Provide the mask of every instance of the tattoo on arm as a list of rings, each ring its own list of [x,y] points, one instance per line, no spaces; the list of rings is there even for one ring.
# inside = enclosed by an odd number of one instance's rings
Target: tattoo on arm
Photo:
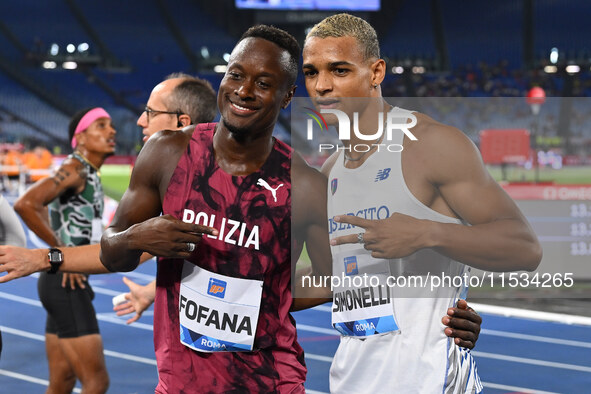
[[[60,167],[57,172],[51,179],[52,179],[56,186],[60,186],[66,179],[72,175],[72,168],[66,168]],[[85,166],[81,163],[77,163],[74,168],[74,170],[77,174],[80,179],[85,180],[87,176],[87,171]]]
[[[56,185],[57,186],[59,186],[70,174],[66,169],[62,168],[60,168],[57,172],[52,179]]]

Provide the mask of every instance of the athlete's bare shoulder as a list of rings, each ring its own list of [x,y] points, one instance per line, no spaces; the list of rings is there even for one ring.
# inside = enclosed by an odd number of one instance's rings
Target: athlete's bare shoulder
[[[179,130],[161,130],[153,135],[146,143],[140,152],[138,158],[138,162],[148,157],[149,157],[150,161],[158,163],[165,163],[171,160],[175,157],[179,157],[185,150],[191,138],[191,134],[177,131]]]
[[[139,154],[132,175],[132,182],[137,179],[143,179],[141,183],[148,183],[160,187],[168,182],[181,156],[185,152],[192,135],[174,130],[163,130],[154,134],[146,143]]]
[[[51,178],[55,184],[57,186],[64,189],[71,189],[75,190],[75,193],[79,193],[84,189],[86,181],[88,175],[86,166],[82,162],[81,160],[75,157],[69,157],[64,160]]]
[[[163,149],[163,146],[170,146],[170,148],[174,150],[179,149],[184,149],[188,143],[191,138],[195,126],[191,125],[179,132],[179,130],[162,130],[155,133],[146,143],[145,147],[152,146],[150,147],[158,146],[158,149]]]
[[[192,136],[196,128],[196,125],[194,124],[187,126],[181,129],[182,132],[190,136]]]
[[[427,115],[414,112],[417,119],[417,125],[410,130],[418,140],[412,141],[406,136],[404,141],[403,162],[403,167],[410,170],[405,170],[405,179],[412,172],[421,172],[432,184],[437,185],[455,175],[462,166],[471,165],[474,169],[482,167],[479,151],[471,140],[460,130],[452,125],[447,125],[437,121]]]
[[[85,177],[86,177],[86,172],[85,170],[86,168],[83,163],[79,158],[75,157],[68,157],[61,163],[60,168],[72,170],[75,172],[80,173]]]
[[[417,119],[417,125],[409,130],[416,136],[419,143],[415,144],[418,147],[428,148],[443,143],[442,148],[464,142],[470,142],[469,138],[459,129],[452,125],[448,125],[435,120],[426,114],[415,112],[414,114]]]
[[[291,170],[292,190],[292,203],[295,208],[300,208],[304,210],[316,204],[326,204],[325,200],[326,196],[327,178],[316,169],[312,167],[304,160],[300,154],[294,151],[292,155],[292,166]]]

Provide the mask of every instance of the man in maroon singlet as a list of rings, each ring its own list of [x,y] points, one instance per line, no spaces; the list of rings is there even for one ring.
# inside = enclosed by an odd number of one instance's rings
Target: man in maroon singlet
[[[234,49],[218,94],[218,104],[221,114],[220,124],[201,124],[191,137],[185,133],[163,132],[148,141],[138,157],[129,188],[120,204],[112,224],[102,241],[102,260],[109,269],[121,271],[134,269],[142,250],[161,257],[158,264],[154,327],[159,376],[158,392],[304,392],[305,368],[303,352],[296,339],[295,323],[289,313],[292,302],[290,256],[293,248],[301,248],[303,241],[323,245],[329,244],[325,228],[326,208],[326,180],[300,158],[292,157],[291,148],[273,138],[272,134],[280,109],[288,106],[295,90],[294,83],[298,68],[299,47],[293,37],[278,29],[261,26],[249,29]],[[152,221],[143,222],[159,214],[161,210],[170,221],[167,239],[171,239],[170,232],[177,232],[176,242],[158,243],[157,236],[162,228],[155,228],[152,239],[138,238],[135,234],[145,233],[137,228],[151,225]],[[316,261],[326,261],[323,274],[330,275],[330,255]],[[302,214],[291,214],[292,202],[295,210],[301,207]],[[293,235],[298,246],[291,244],[292,228],[298,233]]]

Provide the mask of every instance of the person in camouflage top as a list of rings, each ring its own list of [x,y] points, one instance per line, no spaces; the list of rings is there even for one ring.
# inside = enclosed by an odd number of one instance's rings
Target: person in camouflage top
[[[39,181],[17,200],[15,208],[30,229],[51,247],[88,245],[99,241],[102,234],[102,217],[104,198],[99,169],[106,158],[115,152],[115,131],[108,113],[103,108],[90,108],[78,112],[72,119],[69,126],[69,135],[74,152],[65,159],[53,176]],[[45,333],[50,378],[48,393],[70,393],[78,379],[81,383],[83,392],[94,393],[105,393],[109,385],[109,379],[105,364],[102,342],[92,301],[94,294],[85,276],[81,274],[56,272],[60,266],[56,262],[49,271],[41,273],[38,283],[38,289],[41,302],[48,313]]]

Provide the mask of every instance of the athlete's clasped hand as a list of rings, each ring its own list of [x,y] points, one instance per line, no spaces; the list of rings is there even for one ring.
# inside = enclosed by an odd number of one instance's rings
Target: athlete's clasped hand
[[[359,231],[349,235],[333,238],[330,242],[332,246],[359,243],[360,239],[363,240],[364,248],[371,251],[372,258],[400,258],[405,257],[423,248],[428,247],[427,240],[428,221],[417,219],[410,216],[398,213],[395,213],[388,218],[380,220],[371,220],[349,215],[334,216],[334,221],[340,224],[350,224],[357,227]],[[358,235],[363,231],[363,237]]]
[[[442,322],[446,327],[444,331],[447,336],[453,338],[456,345],[470,349],[474,348],[476,342],[479,336],[482,319],[472,308],[468,306],[465,300],[460,299],[455,307],[448,309],[447,316],[442,317]]]
[[[155,256],[177,258],[186,258],[190,256],[201,241],[204,235],[209,235],[218,236],[218,230],[214,228],[197,224],[187,223],[177,219],[170,215],[165,215],[153,218],[141,223],[134,225],[134,227],[140,227],[140,231],[136,230],[135,234],[141,234],[138,238],[137,243],[143,245],[142,249]],[[188,244],[194,244],[194,247],[188,247]]]

